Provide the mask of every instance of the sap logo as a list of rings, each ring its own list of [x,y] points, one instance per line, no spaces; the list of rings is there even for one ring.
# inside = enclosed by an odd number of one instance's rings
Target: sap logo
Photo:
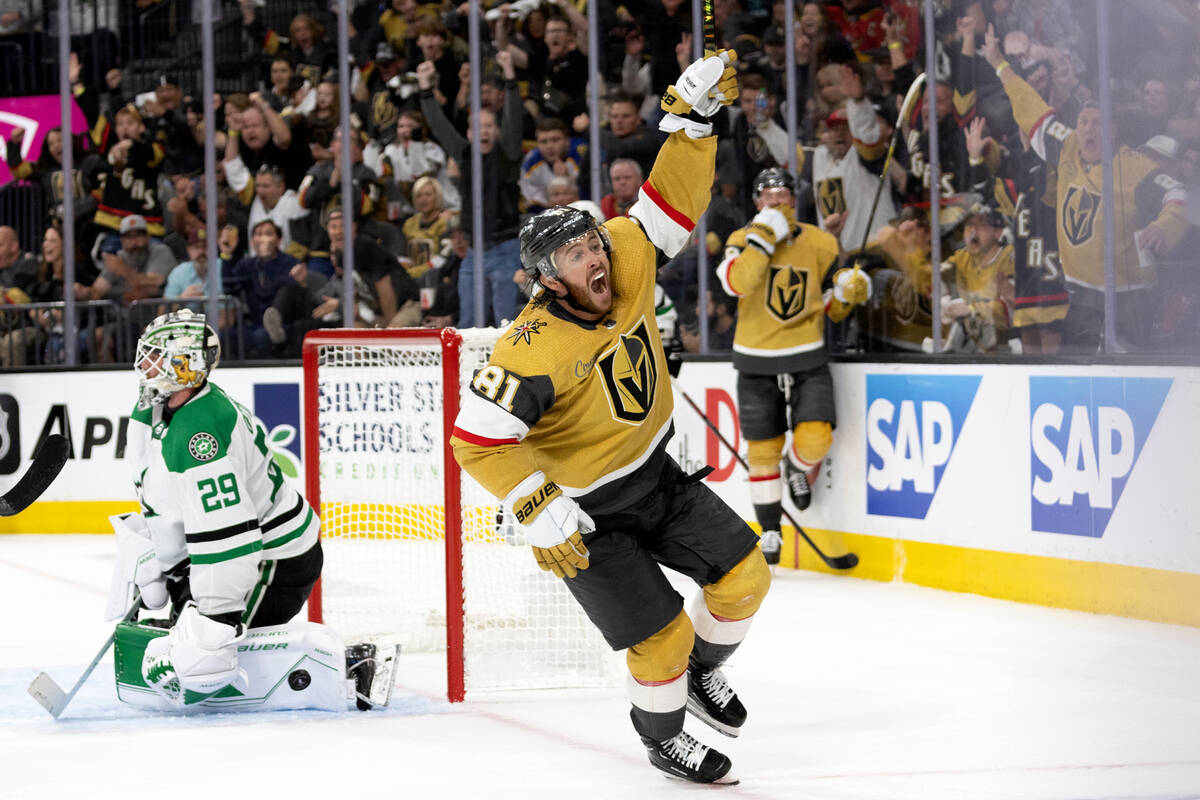
[[[13,474],[17,472],[20,466],[21,449],[19,415],[19,406],[15,396],[8,394],[0,394],[0,474]]]
[[[867,375],[867,510],[868,514],[924,519],[949,461],[981,380],[980,376]]]
[[[1171,378],[1144,378],[1030,377],[1031,527],[1037,531],[1093,537],[1102,537],[1173,382]]]

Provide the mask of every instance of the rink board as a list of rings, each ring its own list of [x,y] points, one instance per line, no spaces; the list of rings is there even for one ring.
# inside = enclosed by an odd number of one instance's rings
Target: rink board
[[[877,580],[896,580],[1035,603],[1200,626],[1200,503],[1188,477],[1195,471],[1187,454],[1200,451],[1200,369],[1191,367],[893,364],[833,364],[839,415],[834,444],[818,478],[812,507],[799,520],[828,554],[856,551],[861,564],[849,574]],[[107,515],[135,508],[123,442],[137,382],[131,370],[64,374],[9,373],[0,389],[0,487],[7,488],[27,465],[36,442],[51,431],[69,434],[73,458],[41,501],[22,514],[0,520],[0,533],[108,532]],[[222,368],[218,382],[265,421],[285,472],[299,474],[300,368]],[[676,434],[668,449],[689,471],[707,463],[717,468],[707,482],[747,519],[753,519],[745,473],[685,402],[676,398]],[[687,363],[678,383],[744,454],[738,428],[735,372],[727,362]],[[825,569],[804,544],[785,534],[784,566]]]

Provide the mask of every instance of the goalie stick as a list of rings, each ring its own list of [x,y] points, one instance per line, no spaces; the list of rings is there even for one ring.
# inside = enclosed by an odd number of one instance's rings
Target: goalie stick
[[[28,693],[56,719],[60,716],[96,667],[101,659],[113,644],[116,636],[115,625],[113,632],[109,634],[102,647],[85,669],[69,693],[65,692],[47,673],[42,672],[29,684]],[[128,622],[136,617],[141,606],[140,592],[135,591],[133,602],[121,621]]]
[[[824,553],[797,522],[786,508],[782,508],[783,514],[793,526],[797,532],[828,567],[838,570],[847,570],[856,566],[859,560],[856,554],[851,552],[838,556],[830,556]],[[704,412],[699,407],[677,382],[673,381],[674,387],[689,405],[731,453],[740,465],[749,473],[749,467],[747,463]]]
[[[11,489],[0,497],[0,517],[12,516],[22,511],[34,502],[51,484],[64,466],[69,454],[69,445],[66,438],[58,434],[50,434],[42,443],[35,454],[31,464],[25,473]]]

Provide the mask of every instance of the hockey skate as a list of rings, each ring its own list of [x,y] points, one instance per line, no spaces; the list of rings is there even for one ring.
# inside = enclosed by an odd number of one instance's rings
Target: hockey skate
[[[745,708],[719,668],[706,669],[693,663],[688,670],[688,696],[685,708],[694,716],[726,736],[737,737],[748,715]]]
[[[808,508],[811,502],[812,493],[808,475],[806,471],[794,465],[789,457],[784,457],[783,462],[783,478],[788,490],[790,498],[797,509],[802,511]]]
[[[777,530],[766,530],[762,532],[760,539],[761,550],[768,565],[776,565],[780,562],[780,557],[782,541],[781,533]]]
[[[365,711],[378,706],[385,706],[389,703],[394,677],[394,665],[399,652],[399,644],[379,645],[367,642],[345,646],[346,676],[354,679],[357,698],[356,705],[359,710]]]
[[[730,759],[718,751],[702,744],[686,732],[681,731],[673,737],[660,742],[646,737],[641,737],[651,764],[671,777],[678,778],[698,783],[737,783],[736,780],[725,779],[731,767]]]

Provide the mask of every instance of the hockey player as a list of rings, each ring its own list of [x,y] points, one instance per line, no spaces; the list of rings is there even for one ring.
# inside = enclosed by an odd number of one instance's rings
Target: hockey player
[[[840,322],[855,304],[866,302],[871,292],[870,278],[862,270],[843,269],[833,273],[839,257],[838,240],[818,227],[794,221],[795,195],[792,176],[780,168],[762,170],[754,181],[753,197],[758,212],[749,225],[731,234],[717,274],[728,295],[739,298],[738,321],[733,347],[733,364],[738,373],[737,389],[743,436],[747,441],[752,503],[763,531],[762,548],[768,564],[778,564],[781,546],[782,491],[780,462],[790,424],[792,443],[783,459],[782,478],[797,509],[805,510],[811,502],[810,482],[831,444],[835,418],[832,378],[824,345],[824,315]]]
[[[451,437],[457,461],[514,512],[541,568],[560,577],[613,649],[626,651],[633,724],[654,766],[670,775],[705,784],[729,779],[730,759],[683,731],[685,709],[726,735],[737,736],[747,712],[719,668],[743,639],[771,580],[750,528],[701,481],[706,471],[686,476],[665,450],[674,428],[668,367],[655,321],[655,268],[681,250],[708,203],[717,142],[706,119],[737,96],[731,51],[692,63],[664,95],[661,129],[670,133],[629,214],[598,225],[589,214],[569,206],[550,208],[527,221],[520,231],[521,257],[536,294],[498,343],[488,365],[476,373]],[[659,564],[693,578],[703,589],[687,614]]]
[[[300,610],[320,573],[323,557],[318,535],[320,524],[314,509],[286,482],[271,453],[264,424],[207,378],[219,361],[220,347],[215,333],[200,315],[184,309],[157,317],[138,340],[135,368],[140,377],[140,398],[130,420],[130,455],[141,512],[112,518],[120,552],[110,602],[110,616],[119,616],[130,603],[135,582],[143,605],[156,610],[171,603],[168,631],[138,625],[119,627],[117,638],[118,687],[121,699],[153,707],[174,708],[204,703],[212,707],[298,707],[345,708],[349,698],[344,650],[336,633],[325,626],[289,622]],[[369,690],[369,667],[359,690]]]

